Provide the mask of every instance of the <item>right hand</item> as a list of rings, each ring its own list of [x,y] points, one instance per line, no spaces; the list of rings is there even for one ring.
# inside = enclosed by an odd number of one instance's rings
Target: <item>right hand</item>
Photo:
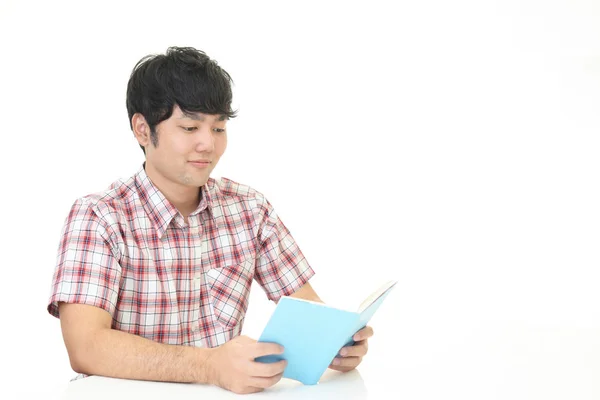
[[[216,348],[209,360],[209,383],[214,384],[223,388],[239,394],[245,394],[259,392],[277,383],[282,377],[287,361],[283,360],[273,363],[265,363],[254,361],[258,357],[283,353],[283,347],[274,343],[260,343],[246,336],[238,336]]]

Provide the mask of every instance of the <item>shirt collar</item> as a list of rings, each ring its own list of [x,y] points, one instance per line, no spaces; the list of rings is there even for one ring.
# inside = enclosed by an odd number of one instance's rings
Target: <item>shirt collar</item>
[[[147,215],[151,221],[159,239],[163,236],[172,220],[179,212],[165,197],[160,191],[152,182],[145,172],[145,162],[135,176],[135,184],[143,207]],[[214,200],[216,196],[215,186],[215,180],[210,177],[206,184],[199,188],[201,192],[201,199],[196,209],[191,213],[189,217],[195,216],[206,209],[212,217],[212,209],[214,205]]]

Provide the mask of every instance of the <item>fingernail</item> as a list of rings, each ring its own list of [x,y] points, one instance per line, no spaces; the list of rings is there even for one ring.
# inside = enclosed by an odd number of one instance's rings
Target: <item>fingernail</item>
[[[337,359],[334,359],[333,361],[333,365],[339,365],[340,363],[341,362]]]
[[[347,350],[346,349],[342,349],[340,352],[340,356],[341,355],[343,356],[347,354]]]

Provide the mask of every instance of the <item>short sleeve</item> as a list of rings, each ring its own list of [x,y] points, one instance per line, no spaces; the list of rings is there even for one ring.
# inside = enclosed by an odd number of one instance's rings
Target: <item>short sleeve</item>
[[[280,297],[291,295],[305,284],[315,273],[287,228],[280,219],[270,203],[264,197],[258,202],[259,226],[257,238],[258,242],[258,248],[255,272],[255,279],[261,286],[266,293],[269,300],[277,301]]]
[[[59,317],[58,302],[85,304],[101,308],[113,315],[117,303],[121,270],[118,260],[115,256],[118,252],[109,240],[109,235],[105,224],[92,209],[92,205],[84,198],[76,201],[72,206],[63,228],[57,256],[57,260],[47,310],[52,316]]]

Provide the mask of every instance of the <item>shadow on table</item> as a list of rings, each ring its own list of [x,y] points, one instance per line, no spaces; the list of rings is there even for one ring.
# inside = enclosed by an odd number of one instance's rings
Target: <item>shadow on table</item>
[[[339,398],[340,399],[367,399],[368,395],[367,388],[358,370],[354,370],[346,373],[342,373],[331,370],[327,370],[317,385],[303,385],[302,383],[284,378],[279,383],[263,392],[252,395],[253,398],[283,398],[292,400],[295,399],[307,399],[314,400]]]

